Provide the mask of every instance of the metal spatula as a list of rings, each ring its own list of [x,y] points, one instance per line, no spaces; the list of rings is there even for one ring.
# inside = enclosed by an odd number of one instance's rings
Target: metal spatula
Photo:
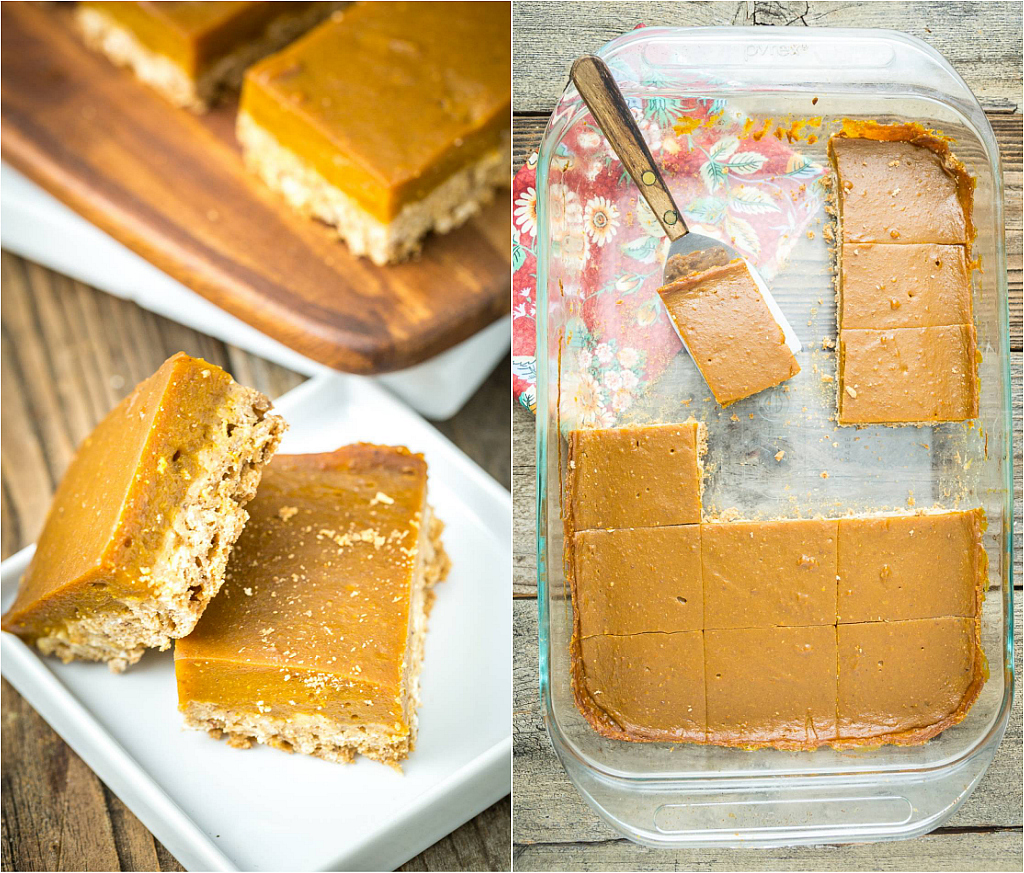
[[[601,59],[593,55],[583,55],[574,62],[569,75],[595,120],[671,241],[665,264],[663,284],[667,284],[681,277],[738,259],[744,260],[748,270],[773,316],[783,330],[787,345],[795,355],[802,348],[798,337],[778,306],[756,268],[732,247],[716,239],[690,232],[608,67]]]

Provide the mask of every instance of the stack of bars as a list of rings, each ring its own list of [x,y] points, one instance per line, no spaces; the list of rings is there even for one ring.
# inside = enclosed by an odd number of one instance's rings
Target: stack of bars
[[[969,246],[974,234],[971,217],[974,183],[943,141],[914,125],[883,125],[871,124],[852,125],[829,140],[829,154],[836,176],[838,328],[839,336],[838,421],[842,424],[894,424],[968,420],[978,415],[976,336],[972,316]]]
[[[62,660],[100,660],[119,673],[139,660],[148,648],[168,649],[173,642],[179,706],[187,726],[244,749],[258,743],[348,764],[359,754],[397,768],[415,747],[424,644],[434,585],[446,576],[450,563],[441,541],[442,526],[427,501],[427,465],[424,457],[405,448],[360,443],[319,454],[273,456],[286,426],[263,395],[236,384],[225,371],[203,360],[178,353],[122,401],[83,443],[61,482],[34,555],[1,626]]]
[[[175,104],[201,113],[241,87],[236,130],[245,166],[300,214],[331,225],[353,253],[383,265],[407,259],[419,252],[427,233],[446,233],[464,224],[508,184],[511,155],[509,79],[511,75],[507,4],[481,2],[431,3],[259,2],[203,3],[85,2],[76,6],[76,20],[86,44],[135,74]]]
[[[598,733],[619,740],[705,743],[725,746],[799,749],[921,743],[963,719],[984,684],[984,658],[980,646],[980,604],[986,576],[986,557],[981,541],[985,520],[981,510],[816,519],[703,523],[700,517],[700,424],[576,431],[570,434],[566,542],[573,596],[572,680],[577,707]]]

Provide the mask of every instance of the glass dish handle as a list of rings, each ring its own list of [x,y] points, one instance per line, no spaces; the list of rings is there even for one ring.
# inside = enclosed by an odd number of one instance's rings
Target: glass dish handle
[[[689,784],[653,781],[641,791],[624,791],[618,780],[579,766],[572,756],[564,755],[555,742],[569,776],[586,800],[612,827],[643,844],[656,847],[695,845],[764,846],[849,842],[920,835],[934,829],[948,819],[981,778],[996,751],[994,746],[984,748],[952,767],[924,773],[897,772],[864,780],[839,776],[823,784],[797,777],[784,785],[752,774],[744,778],[694,780]],[[936,806],[935,797],[947,800]]]

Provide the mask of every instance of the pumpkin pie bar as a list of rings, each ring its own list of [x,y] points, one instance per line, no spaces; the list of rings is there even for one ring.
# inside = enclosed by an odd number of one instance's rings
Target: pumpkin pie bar
[[[945,421],[963,421],[977,416],[979,399],[976,372],[977,355],[975,330],[972,324],[917,328],[902,328],[887,330],[849,329],[839,332],[839,380],[838,399],[840,424],[934,423]]]
[[[286,199],[295,210],[333,226],[352,252],[382,264],[402,260],[417,251],[428,231],[444,233],[461,224],[510,180],[510,84],[509,3],[392,2],[356,4],[336,14],[295,43],[251,68],[245,77],[237,129],[247,167]]]
[[[839,221],[842,243],[896,243],[967,244],[973,233],[970,211],[973,200],[973,183],[950,153],[946,143],[915,125],[864,125],[851,136],[846,130],[830,138],[828,151],[837,176]]]
[[[260,490],[250,507],[251,518],[233,552],[223,588],[192,633],[174,646],[179,705],[188,727],[207,731],[239,748],[256,742],[347,764],[358,754],[398,767],[415,746],[420,672],[433,585],[445,577],[449,563],[439,537],[443,527],[427,503],[427,466],[422,456],[402,448],[357,444],[327,454],[279,455],[267,469]]]
[[[964,245],[922,244],[891,245],[868,243],[843,244],[839,323],[842,329],[878,329],[909,328],[968,324],[972,322],[971,287]]]
[[[772,627],[717,629],[704,631],[708,730],[707,740],[710,744],[753,748],[767,746],[808,751],[836,740],[836,628],[828,625],[809,627]]]
[[[836,622],[837,521],[819,519],[755,522],[708,523],[701,526],[702,572],[705,596],[704,627],[709,628],[747,628],[751,627],[832,625]]]
[[[3,629],[66,661],[76,658],[104,661],[117,673],[138,660],[147,648],[167,649],[172,639],[188,635],[222,583],[228,556],[248,517],[243,507],[255,494],[262,470],[275,451],[285,426],[281,418],[267,414],[272,404],[259,392],[237,385],[221,367],[178,353],[123,400],[82,443],[59,485],[33,557],[19,587],[17,597],[3,619]]]
[[[838,747],[885,743],[901,745],[920,744],[961,721],[977,698],[987,675],[979,638],[978,619],[948,616],[917,620],[844,624],[838,626]]]
[[[735,260],[698,273],[682,277],[660,288],[659,293],[677,333],[689,352],[719,404],[724,406],[779,384],[797,374],[800,368],[795,356],[787,344],[782,327],[777,322],[743,261]]]
[[[835,174],[833,207],[838,227],[836,278],[838,325],[838,424],[918,424],[971,419],[978,415],[977,354],[972,312],[969,247],[974,235],[972,216],[974,181],[950,151],[948,142],[913,124],[880,125],[872,122],[846,122],[842,131],[830,138],[828,150]]]
[[[287,44],[345,3],[323,2],[79,2],[76,8],[76,22],[88,46],[106,55],[117,65],[131,68],[137,77],[178,106],[204,113],[226,90],[238,90],[246,67]]]
[[[701,568],[701,525],[604,531],[598,530],[577,532],[574,546],[575,562],[575,601],[580,619],[580,635],[584,637],[600,634],[630,634],[650,632],[671,632],[702,629],[704,621],[704,597]]]
[[[703,651],[703,631],[594,636],[582,640],[581,653],[573,662],[573,688],[577,706],[594,728],[609,738],[630,741],[704,742],[706,735],[705,681]]]
[[[980,603],[987,580],[987,557],[981,539],[987,522],[981,509],[970,510],[838,519],[838,622],[849,623],[935,618],[946,616],[974,617],[980,614]]]
[[[580,429],[569,432],[565,505],[567,524],[574,530],[647,527],[698,523],[701,517],[702,459],[706,446],[706,429],[703,423],[690,420],[685,423],[613,428]]]

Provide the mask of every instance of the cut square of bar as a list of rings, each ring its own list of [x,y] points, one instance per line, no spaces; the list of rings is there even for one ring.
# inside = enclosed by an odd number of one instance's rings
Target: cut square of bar
[[[744,262],[737,260],[675,281],[660,288],[659,293],[674,326],[719,404],[724,406],[778,384],[797,374],[800,368],[794,354],[786,343],[783,329],[775,319]]]
[[[3,618],[3,628],[67,662],[75,658],[104,661],[117,673],[140,659],[146,648],[168,649],[172,640],[187,635],[222,584],[227,558],[248,517],[243,507],[255,494],[262,470],[274,452],[286,426],[279,417],[267,414],[272,404],[259,392],[238,385],[218,366],[178,353],[132,391],[82,443],[59,485],[33,557],[19,587],[17,597]]]
[[[251,518],[235,548],[222,591],[192,633],[174,647],[179,705],[188,727],[227,737],[232,745],[245,747],[257,742],[346,764],[359,754],[397,767],[415,747],[420,675],[432,586],[446,575],[449,561],[440,540],[442,527],[427,502],[427,466],[422,456],[401,448],[358,444],[325,454],[278,456],[266,471],[259,493],[250,506]]]
[[[701,525],[603,531],[584,531],[576,535],[574,548],[575,588],[574,606],[580,613],[580,632],[582,636],[699,630],[703,625],[703,593],[701,577]]]
[[[971,229],[969,214],[972,186],[948,155],[948,146],[922,133],[900,128],[878,135],[915,137],[919,142],[884,140],[866,137],[832,136],[828,146],[837,177],[841,243],[919,243],[964,244],[970,241]]]
[[[981,595],[986,581],[987,559],[982,540],[986,520],[982,510],[839,519],[839,569],[838,618],[843,623],[933,618],[945,616],[973,617],[978,614]]]
[[[87,44],[118,65],[131,68],[135,75],[176,105],[198,112],[205,112],[224,92],[239,89],[246,67],[287,44],[346,3],[320,2],[90,2],[77,3],[76,22]]]
[[[706,726],[702,631],[621,636],[600,635],[584,639],[573,667],[573,685],[578,707],[596,731],[609,738],[636,741],[704,742]]]
[[[968,324],[972,323],[971,289],[964,246],[931,244],[886,245],[882,244],[847,244],[842,246],[840,293],[840,327],[881,329]]]
[[[975,331],[972,325],[947,326],[885,330],[847,329],[839,333],[839,424],[893,423],[931,423],[972,419],[978,415],[977,358]]]
[[[765,746],[809,750],[831,742],[836,738],[836,631],[834,626],[705,630],[704,634],[707,689],[708,743],[753,748]]]
[[[836,619],[837,521],[808,519],[764,522],[733,522],[701,525],[702,575],[704,580],[706,628],[741,628],[779,626],[834,625]]]
[[[427,232],[444,233],[462,224],[510,180],[510,79],[509,6],[505,3],[393,3],[359,3],[341,12],[287,48],[250,69],[244,83],[237,130],[247,167],[303,214],[333,225],[353,253],[383,264],[402,260],[418,250]]]
[[[702,459],[706,445],[706,430],[703,424],[692,420],[685,423],[571,431],[568,436],[567,487],[566,499],[568,523],[575,530],[664,526],[698,523],[701,517]]]
[[[984,685],[984,658],[978,639],[977,618],[945,617],[919,620],[852,624],[838,626],[838,694],[839,746],[890,743],[905,745],[922,743],[963,719]]]

